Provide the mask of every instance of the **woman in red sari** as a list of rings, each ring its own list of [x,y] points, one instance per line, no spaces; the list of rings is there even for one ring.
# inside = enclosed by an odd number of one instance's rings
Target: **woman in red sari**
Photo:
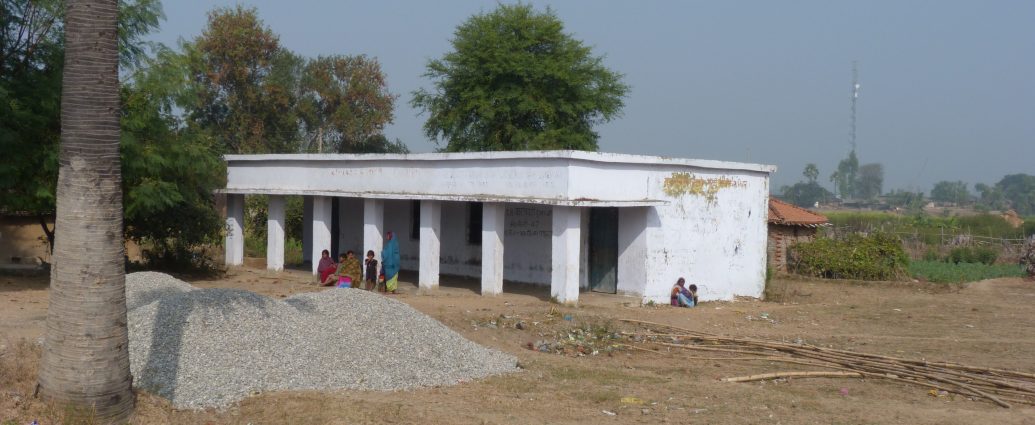
[[[329,275],[333,273],[336,269],[336,265],[333,260],[330,256],[328,250],[323,250],[321,258],[318,265],[317,270],[319,274],[319,279],[318,283],[321,283],[325,281]]]

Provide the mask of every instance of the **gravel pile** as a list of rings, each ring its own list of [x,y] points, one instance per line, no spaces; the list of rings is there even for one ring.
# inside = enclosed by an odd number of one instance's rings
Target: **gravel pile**
[[[398,301],[374,293],[352,289],[336,289],[296,295],[279,302],[242,289],[200,289],[161,273],[129,274],[126,279],[129,326],[131,367],[136,386],[167,398],[178,408],[224,407],[250,395],[272,390],[306,390],[349,389],[390,391],[420,387],[448,385],[516,370],[516,358],[472,343],[435,320]]]

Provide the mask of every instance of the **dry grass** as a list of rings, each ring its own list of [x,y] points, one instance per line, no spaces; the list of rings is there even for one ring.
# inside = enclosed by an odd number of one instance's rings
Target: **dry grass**
[[[0,415],[3,419],[2,425],[28,423],[35,419],[43,423],[58,423],[72,425],[90,425],[98,423],[92,410],[86,410],[69,406],[62,406],[41,401],[33,396],[35,389],[42,347],[32,342],[22,339],[16,342],[4,344],[6,348],[0,351]]]
[[[416,286],[407,283],[398,299],[440,320],[470,340],[517,356],[524,371],[453,386],[394,392],[330,391],[276,392],[250,397],[225,410],[177,411],[159,397],[139,392],[133,424],[217,424],[280,423],[349,424],[378,423],[464,424],[619,423],[804,423],[1031,424],[1035,408],[1002,409],[992,404],[957,396],[934,396],[921,389],[874,380],[820,378],[739,384],[720,382],[719,378],[786,370],[786,365],[761,362],[728,362],[667,355],[631,350],[580,356],[538,352],[526,347],[536,341],[598,336],[628,329],[617,319],[634,318],[726,335],[794,341],[800,338],[817,345],[896,356],[948,360],[1035,373],[1031,355],[1035,342],[1035,286],[1015,278],[961,285],[951,291],[946,284],[846,282],[776,278],[767,302],[747,301],[707,303],[696,309],[630,306],[625,299],[584,292],[580,308],[550,306],[540,297],[506,292],[498,297],[482,297],[467,287],[442,287],[437,293],[415,297]],[[91,423],[88,418],[31,400],[40,350],[31,343],[11,344],[0,358],[0,425],[27,424],[37,418],[43,423]],[[0,335],[26,335],[30,342],[42,334],[40,318],[45,312],[46,282],[14,283],[18,290],[0,291]],[[230,277],[202,284],[208,287],[235,287],[278,297],[308,290],[309,271],[298,272],[298,283],[268,280],[264,270],[243,270]],[[18,396],[22,403],[15,407],[11,394]],[[496,320],[494,329],[483,322]],[[515,327],[519,320],[529,326]]]

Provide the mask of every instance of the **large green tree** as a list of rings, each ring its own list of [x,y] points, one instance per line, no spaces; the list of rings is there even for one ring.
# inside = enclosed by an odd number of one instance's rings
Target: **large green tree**
[[[0,161],[0,211],[27,213],[37,216],[53,247],[55,233],[47,224],[47,218],[54,213],[56,183],[58,175],[58,149],[61,125],[62,79],[64,64],[66,15],[64,2],[55,0],[5,0],[0,5],[0,157],[18,160]],[[117,34],[120,61],[124,69],[132,72],[149,49],[144,37],[156,27],[163,14],[158,0],[126,0],[118,3],[119,11]]]
[[[1022,215],[1026,215],[1035,214],[1035,175],[1022,174],[1016,174],[1006,175],[997,183],[995,187],[1002,195],[1002,196],[1016,212]]]
[[[883,165],[879,163],[871,163],[860,166],[858,173],[857,180],[855,184],[855,195],[862,199],[873,199],[881,195],[883,187],[884,173]]]
[[[126,236],[149,245],[149,252],[162,259],[178,253],[180,258],[194,258],[183,251],[216,238],[221,230],[210,192],[221,184],[223,165],[212,138],[195,127],[186,127],[176,116],[179,108],[193,103],[194,88],[189,77],[188,56],[142,41],[145,35],[156,28],[162,16],[161,5],[153,0],[119,2],[119,60],[124,69],[120,120],[122,129],[120,155],[122,165]],[[60,124],[61,84],[64,48],[64,2],[18,0],[4,2],[0,22],[3,28],[0,44],[4,59],[0,64],[0,155],[18,160],[0,161],[0,210],[28,213],[37,216],[53,247],[57,235],[46,219],[55,211]]]
[[[564,32],[563,22],[549,9],[540,13],[527,4],[499,5],[494,11],[473,16],[459,26],[451,42],[453,50],[440,59],[429,61],[425,75],[433,81],[433,91],[421,89],[414,92],[411,104],[429,114],[424,129],[427,136],[438,143],[445,142],[446,151],[482,151],[557,149],[597,150],[598,135],[593,129],[594,125],[617,117],[623,106],[623,99],[629,89],[622,81],[622,75],[605,67],[601,56],[594,55],[591,48]]]
[[[856,184],[859,167],[859,163],[854,148],[846,158],[840,161],[835,172],[830,177],[830,181],[834,183],[837,194],[843,199],[851,199],[855,197],[856,191]]]
[[[237,6],[233,8],[215,9],[209,13],[207,26],[200,37],[184,47],[190,59],[192,80],[196,85],[197,94],[193,104],[186,106],[191,122],[211,132],[226,153],[285,153],[298,151],[297,141],[299,128],[296,106],[299,94],[299,78],[303,60],[280,46],[279,37],[260,20],[255,9]]]
[[[57,150],[60,132],[61,75],[63,67],[64,3],[59,1],[6,1],[0,2],[0,157],[5,159],[0,161],[0,211],[28,213],[37,217],[47,234],[52,237],[53,231],[47,224],[47,219],[54,211],[54,194],[57,177]]]
[[[308,146],[303,149],[310,152],[354,152],[366,145],[371,138],[382,135],[385,126],[392,122],[395,97],[387,89],[386,79],[377,60],[364,55],[350,56],[336,55],[319,57],[308,62],[305,66],[301,81],[302,96],[299,104],[300,114],[305,125]]]
[[[217,242],[222,224],[214,205],[213,190],[223,185],[226,165],[221,161],[219,147],[213,137],[195,126],[184,126],[177,113],[177,105],[194,95],[186,81],[188,74],[185,56],[161,47],[154,58],[145,58],[145,66],[131,76],[122,88],[121,151],[124,185],[126,237],[146,244],[153,266],[185,267],[202,265],[191,261],[198,258],[191,253],[202,244]]]
[[[960,181],[950,182],[952,181],[939,181],[934,186],[930,193],[931,200],[938,202],[962,204],[968,203],[970,199],[970,195],[967,183]]]
[[[119,157],[119,56],[117,27],[118,5],[116,0],[70,0],[67,4],[64,70],[61,105],[61,137],[56,201],[57,209],[56,226],[63,234],[56,240],[45,339],[39,377],[39,390],[43,397],[63,405],[71,405],[93,410],[101,417],[114,423],[124,423],[132,413],[135,402],[130,371],[125,284],[121,167]]]

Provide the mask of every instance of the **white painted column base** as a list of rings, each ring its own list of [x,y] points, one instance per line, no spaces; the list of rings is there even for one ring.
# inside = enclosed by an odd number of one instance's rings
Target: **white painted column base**
[[[243,230],[244,212],[244,195],[236,194],[226,194],[226,207],[227,211],[226,224],[225,259],[226,266],[239,266],[243,264],[244,250],[244,234]]]
[[[267,269],[273,271],[282,271],[284,267],[285,225],[285,200],[284,196],[276,195],[269,195],[268,210],[267,235]]]
[[[440,271],[440,240],[441,218],[441,201],[420,200],[419,267],[418,283],[420,291],[430,291],[438,288]]]
[[[381,254],[384,244],[384,231],[383,227],[384,213],[384,205],[382,200],[376,199],[364,199],[363,226],[363,259],[367,250],[373,250],[380,269],[382,262]]]
[[[318,276],[318,267],[322,255],[322,251],[331,249],[332,202],[332,198],[323,196],[313,196],[312,225],[312,246],[311,250],[312,266],[312,273]],[[332,257],[336,253],[330,253]]]
[[[581,211],[578,207],[554,206],[552,214],[552,251],[551,298],[560,304],[573,304],[577,303],[579,292],[580,250],[581,234]]]
[[[482,251],[481,256],[482,272],[481,295],[497,295],[503,292],[504,239],[505,223],[505,205],[500,203],[483,203],[482,232]]]

